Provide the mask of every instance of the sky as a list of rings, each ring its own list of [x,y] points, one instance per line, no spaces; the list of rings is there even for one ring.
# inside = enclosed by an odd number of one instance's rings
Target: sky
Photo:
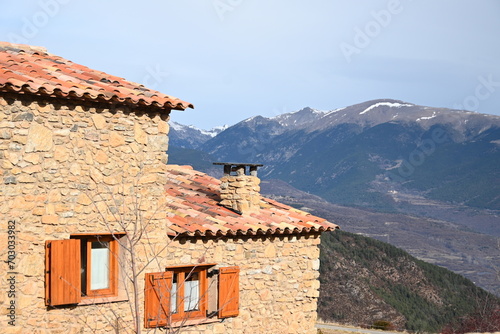
[[[327,111],[374,99],[390,98],[427,106],[453,108],[500,115],[500,0],[214,0],[107,0],[3,0],[0,4],[0,40],[46,47],[49,52],[94,69],[116,75],[194,104],[195,109],[172,112],[172,121],[207,129],[224,124],[231,125],[254,115],[270,117],[308,107]]]

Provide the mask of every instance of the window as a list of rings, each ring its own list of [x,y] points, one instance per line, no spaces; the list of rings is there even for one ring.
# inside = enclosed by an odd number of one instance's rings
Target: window
[[[117,294],[118,257],[118,242],[112,236],[83,237],[74,237],[81,240],[81,289],[83,297],[113,296]]]
[[[119,245],[116,239],[124,235],[122,233],[113,235],[108,234],[100,235],[92,234],[72,235],[70,240],[62,240],[46,241],[46,305],[51,306],[70,304],[75,304],[87,301],[95,302],[97,297],[105,298],[118,296],[118,277]]]
[[[146,274],[145,295],[145,327],[149,328],[188,323],[192,320],[197,320],[198,324],[213,318],[224,318],[238,315],[239,305],[239,267],[214,268],[215,264],[201,264],[203,265],[168,267],[165,272]]]
[[[207,297],[207,269],[204,265],[199,267],[183,268],[170,268],[173,274],[171,291],[170,296],[170,309],[172,316],[172,321],[180,321],[184,319],[189,319],[206,317]]]

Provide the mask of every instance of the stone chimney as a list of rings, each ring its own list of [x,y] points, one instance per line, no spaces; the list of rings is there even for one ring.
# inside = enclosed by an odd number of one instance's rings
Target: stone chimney
[[[213,165],[224,165],[224,175],[221,179],[220,193],[221,197],[220,205],[228,208],[238,213],[243,214],[257,211],[260,207],[260,180],[257,176],[257,168],[263,166],[262,164],[228,163],[218,162]]]

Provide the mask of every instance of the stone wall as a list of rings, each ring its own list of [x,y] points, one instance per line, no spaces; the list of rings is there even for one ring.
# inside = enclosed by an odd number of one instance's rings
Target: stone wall
[[[204,262],[215,263],[220,267],[229,266],[240,266],[240,313],[238,317],[228,318],[221,323],[202,325],[183,329],[182,333],[201,334],[245,333],[252,334],[259,333],[288,334],[292,333],[315,334],[316,311],[319,285],[319,235],[299,236],[240,238],[223,238],[206,240],[198,239],[173,240],[170,248],[172,252],[166,259],[167,265]]]
[[[161,209],[164,201],[164,171],[167,160],[168,132],[168,115],[148,114],[141,111],[91,104],[77,105],[65,100],[32,98],[24,95],[22,101],[17,100],[19,95],[1,94],[0,101],[0,181],[0,225],[1,291],[8,291],[11,284],[15,289],[14,294],[0,293],[1,313],[0,328],[2,333],[77,333],[84,327],[88,333],[95,325],[100,331],[109,326],[104,318],[113,319],[112,311],[121,315],[130,313],[126,302],[47,310],[44,303],[45,240],[69,239],[71,234],[88,232],[105,233],[112,231],[133,231],[136,213],[140,213],[140,223],[148,224],[146,230],[152,235],[164,236],[165,219]],[[9,255],[7,245],[8,231],[13,225],[15,232],[15,257],[12,268],[5,261]],[[15,302],[16,327],[8,326],[8,310],[5,306]],[[153,250],[161,248],[153,243],[165,241],[152,237]],[[158,265],[149,265],[149,271],[158,271]],[[12,276],[14,285],[6,281]]]
[[[166,266],[182,264],[215,263],[219,266],[240,266],[240,315],[220,322],[184,328],[181,332],[213,334],[218,333],[315,333],[316,307],[319,284],[319,235],[280,237],[169,240],[166,235],[164,207],[164,172],[167,154],[168,115],[148,114],[140,111],[92,104],[77,105],[65,100],[31,98],[25,95],[21,103],[16,95],[3,94],[0,98],[0,181],[0,260],[0,291],[0,332],[5,333],[112,333],[117,325],[122,333],[128,333],[133,322],[129,305],[135,300],[130,282],[122,284],[130,294],[127,301],[48,309],[44,302],[45,241],[65,239],[76,233],[106,233],[112,231],[133,233],[135,225],[145,230],[134,256],[138,268],[144,269],[138,280],[139,304],[143,311],[144,272],[164,271]],[[15,258],[9,264],[8,231],[13,229]],[[8,325],[11,302],[15,305],[15,326]],[[122,271],[130,275],[129,262],[124,259]],[[144,333],[156,331],[143,329],[142,317],[139,323]]]

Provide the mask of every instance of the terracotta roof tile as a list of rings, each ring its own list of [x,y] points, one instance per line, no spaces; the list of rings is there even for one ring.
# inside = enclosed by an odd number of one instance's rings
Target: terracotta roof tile
[[[167,219],[168,234],[172,236],[180,235],[191,236],[200,236],[267,235],[314,233],[333,230],[339,227],[324,219],[267,198],[261,197],[260,208],[257,212],[241,215],[218,204],[220,181],[201,172],[194,170],[189,166],[168,165],[168,171],[167,176],[168,182],[165,187],[165,193],[168,198]]]
[[[131,82],[121,78],[77,64],[63,58],[50,54],[44,48],[4,42],[0,42],[0,91],[8,91],[33,94],[54,97],[58,97],[135,106],[144,106],[167,111],[171,109],[183,110],[187,108],[193,108],[192,104],[147,88],[140,84]]]

